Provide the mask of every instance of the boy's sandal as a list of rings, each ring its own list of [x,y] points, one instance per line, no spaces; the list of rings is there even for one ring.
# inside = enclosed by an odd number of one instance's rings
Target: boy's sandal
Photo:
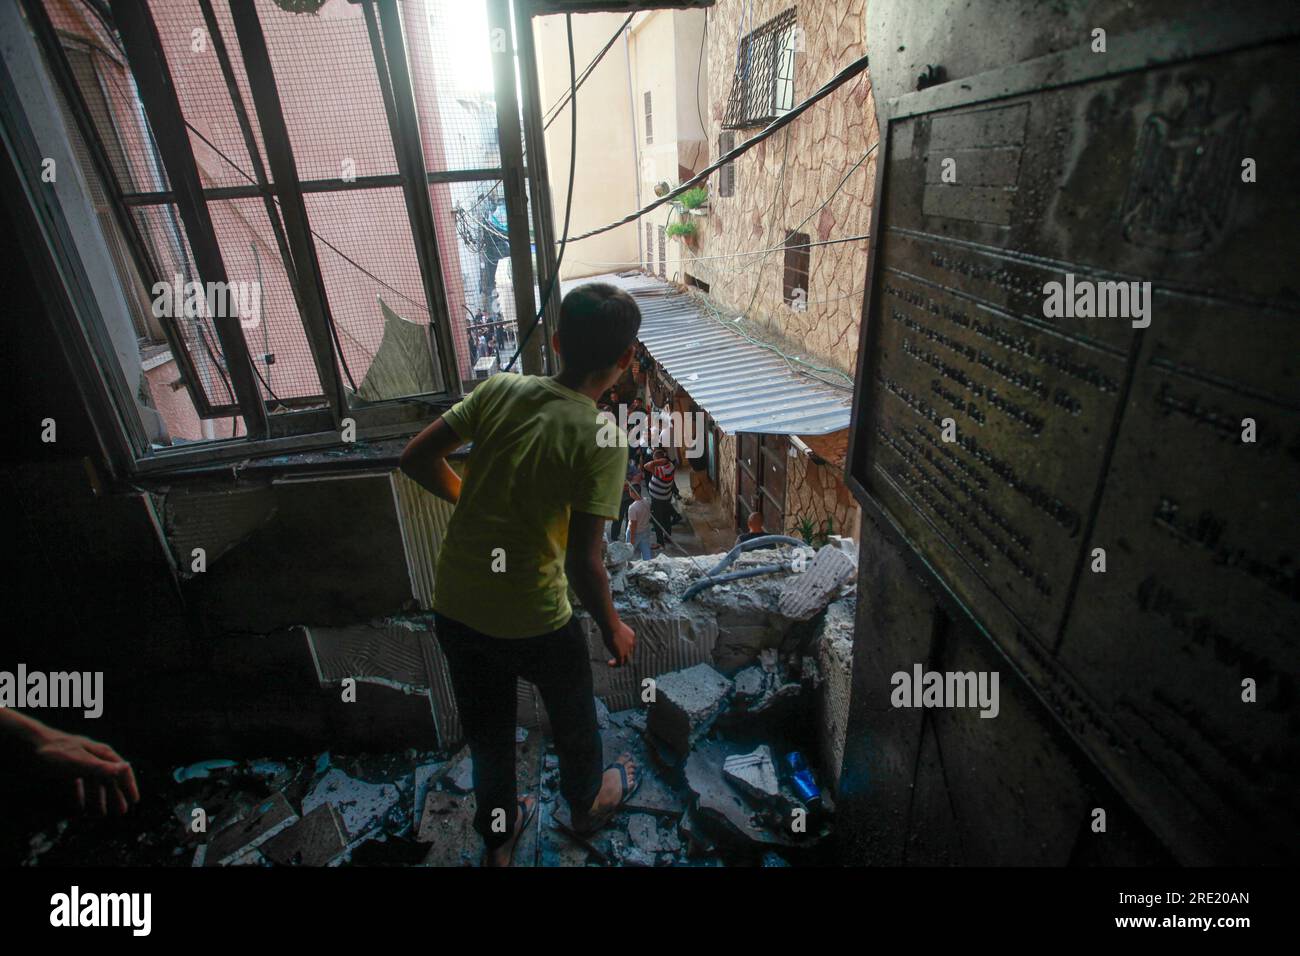
[[[513,842],[508,865],[513,866],[514,854],[517,848],[519,839],[537,814],[538,800],[527,796],[517,800],[517,804],[524,816],[510,837]],[[484,866],[486,861],[490,851],[484,850]]]
[[[619,771],[621,783],[621,794],[618,803],[610,809],[602,813],[581,816],[573,815],[573,829],[580,834],[585,835],[596,832],[610,822],[639,787],[642,778],[640,770],[629,753],[623,753],[612,763],[605,768],[605,772],[613,768]],[[636,773],[635,780],[631,786],[628,785],[628,770],[629,764]]]

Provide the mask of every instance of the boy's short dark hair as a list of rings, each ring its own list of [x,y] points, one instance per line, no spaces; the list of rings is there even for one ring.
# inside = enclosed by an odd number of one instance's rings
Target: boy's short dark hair
[[[610,368],[635,339],[641,325],[641,316],[637,302],[626,292],[608,283],[590,283],[573,289],[563,298],[558,329],[561,356],[566,371],[583,375]]]

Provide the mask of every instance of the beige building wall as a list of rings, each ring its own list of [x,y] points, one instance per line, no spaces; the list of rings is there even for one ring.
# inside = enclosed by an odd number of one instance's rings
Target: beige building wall
[[[578,92],[578,154],[570,234],[576,234],[616,220],[653,200],[655,184],[665,181],[673,186],[709,163],[707,137],[701,118],[707,121],[708,80],[703,11],[656,10],[639,13]],[[678,215],[672,208],[665,207],[636,222],[569,246],[561,272],[564,279],[640,267],[659,273],[661,230]],[[543,103],[548,107],[565,94],[569,84],[567,43],[563,16],[535,18],[534,27]],[[546,133],[547,159],[557,237],[562,226],[569,165],[570,118],[566,108]],[[626,18],[624,14],[600,13],[573,16],[576,69],[580,72]],[[663,243],[664,275],[681,282],[682,242],[668,239]],[[651,135],[647,138],[645,96],[651,99]]]
[[[704,47],[705,11],[658,10],[639,13],[631,25],[633,74],[635,78],[640,179],[643,205],[653,200],[655,185],[665,182],[674,187],[708,164],[709,156],[701,115],[707,120],[707,51]],[[681,240],[667,239],[661,256],[660,244],[667,226],[681,217],[672,205],[664,205],[640,220],[642,247],[651,246],[642,263],[648,270],[673,281],[684,282],[682,259],[685,249]],[[652,136],[649,142],[646,135],[645,92],[651,93]]]
[[[574,236],[620,218],[639,207],[636,143],[630,91],[628,44],[620,37],[578,91],[578,138],[570,233]],[[569,246],[561,267],[561,278],[569,279],[635,267],[639,263],[638,224],[632,223]],[[544,113],[567,92],[571,83],[564,16],[546,16],[533,19],[538,72]],[[571,118],[567,105],[546,132],[547,161],[556,241],[562,232],[569,173]],[[580,74],[627,17],[617,13],[595,13],[572,16],[576,72]]]

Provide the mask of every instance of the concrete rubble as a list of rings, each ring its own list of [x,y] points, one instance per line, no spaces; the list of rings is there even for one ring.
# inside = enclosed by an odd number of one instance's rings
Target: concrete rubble
[[[580,837],[567,826],[568,810],[560,794],[559,763],[544,722],[524,724],[517,733],[518,792],[539,798],[538,820],[521,836],[516,865],[571,866],[648,866],[789,865],[825,860],[848,713],[856,600],[845,570],[852,542],[833,541],[817,553],[804,572],[781,572],[715,585],[683,603],[680,595],[723,556],[630,559],[630,549],[615,542],[606,552],[611,575],[622,579],[615,606],[638,635],[638,652],[628,667],[612,668],[596,628],[580,613],[591,651],[596,710],[608,764],[620,752],[631,752],[639,767],[641,783],[620,813],[600,832]],[[114,856],[101,862],[207,866],[478,865],[483,845],[474,830],[473,763],[466,748],[376,755],[199,759],[177,770],[147,833],[105,846]],[[29,863],[97,862],[73,829],[63,825],[32,837]],[[802,805],[785,774],[786,756],[797,749],[809,763],[825,795],[821,809]],[[728,571],[790,562],[790,549],[765,549],[739,555]],[[207,830],[191,827],[197,809],[206,815]]]
[[[657,680],[647,719],[647,731],[681,757],[687,756],[693,744],[708,731],[721,712],[732,690],[733,683],[710,665],[702,663],[690,668],[662,676]]]

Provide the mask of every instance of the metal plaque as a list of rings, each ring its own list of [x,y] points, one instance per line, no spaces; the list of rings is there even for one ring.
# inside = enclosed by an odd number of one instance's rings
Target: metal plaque
[[[1300,552],[1300,314],[1296,298],[1299,159],[1295,145],[1296,43],[1293,35],[1253,42],[1191,42],[1154,61],[1137,40],[1109,60],[1084,48],[898,98],[889,107],[850,468],[857,490],[881,509],[949,590],[1157,827],[1177,828],[1212,859],[1225,859],[1223,820],[1295,839],[1295,678],[1300,625],[1296,565]],[[1256,705],[1243,702],[1243,679],[1258,683]]]

